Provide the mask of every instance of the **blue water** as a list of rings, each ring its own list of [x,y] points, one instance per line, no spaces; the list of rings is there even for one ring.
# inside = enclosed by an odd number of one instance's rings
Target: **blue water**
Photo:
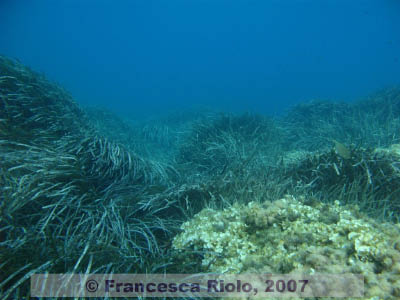
[[[400,83],[400,0],[345,0],[286,1],[256,0],[237,1],[209,0],[130,1],[80,0],[0,0],[0,53],[16,58],[33,69],[44,73],[67,88],[78,102],[87,105],[100,105],[126,115],[142,116],[194,106],[206,106],[214,109],[236,111],[247,110],[273,114],[281,113],[293,104],[314,99],[327,99],[348,101],[364,97],[377,89]]]

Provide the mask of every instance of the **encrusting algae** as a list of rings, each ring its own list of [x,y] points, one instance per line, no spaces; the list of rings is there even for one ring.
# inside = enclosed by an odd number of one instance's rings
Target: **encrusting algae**
[[[224,210],[204,209],[191,220],[181,225],[182,232],[173,240],[173,246],[183,254],[194,250],[203,252],[202,266],[203,272],[228,273],[233,274],[237,273],[312,274],[320,273],[331,274],[343,274],[348,273],[363,274],[365,283],[365,299],[400,299],[400,225],[381,223],[365,216],[355,207],[343,207],[337,200],[332,204],[327,204],[302,198],[298,200],[291,196],[285,198],[272,202],[267,201],[261,204],[254,202],[244,205],[236,204]]]

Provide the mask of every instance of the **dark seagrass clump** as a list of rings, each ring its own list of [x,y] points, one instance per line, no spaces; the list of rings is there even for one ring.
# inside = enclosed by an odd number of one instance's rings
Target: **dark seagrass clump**
[[[179,209],[170,209],[177,204],[162,195],[170,189],[168,177],[170,172],[164,164],[143,158],[117,141],[101,135],[87,115],[65,90],[16,61],[0,56],[0,275],[0,299],[14,299],[27,295],[30,275],[34,273],[79,273],[83,272],[118,273],[140,272],[166,265],[167,257],[163,258],[165,239],[177,226],[177,215],[172,215],[171,210],[179,214]]]
[[[370,213],[381,213],[383,218],[389,218],[400,215],[400,174],[399,170],[400,158],[399,146],[396,144],[388,148],[378,148],[376,149],[341,145],[349,152],[349,157],[343,155],[341,148],[333,147],[329,151],[309,153],[303,152],[292,153],[282,159],[280,172],[282,182],[286,182],[286,189],[314,195],[325,201],[332,201],[336,199],[359,206]]]

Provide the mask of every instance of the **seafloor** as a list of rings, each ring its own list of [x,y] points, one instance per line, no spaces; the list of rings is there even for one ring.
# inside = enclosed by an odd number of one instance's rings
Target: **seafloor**
[[[80,107],[67,91],[14,60],[0,57],[0,299],[17,299],[29,297],[29,277],[36,273],[226,273],[233,274],[256,273],[291,274],[359,274],[364,276],[365,299],[400,299],[400,88],[385,89],[353,103],[330,102],[317,100],[295,106],[283,116],[276,118],[251,113],[231,114],[201,109],[178,112],[143,120],[122,118],[104,109]]]

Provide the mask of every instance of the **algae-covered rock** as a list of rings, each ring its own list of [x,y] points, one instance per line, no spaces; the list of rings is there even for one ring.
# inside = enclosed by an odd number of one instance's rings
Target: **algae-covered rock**
[[[206,272],[234,273],[253,272],[264,273],[327,273],[334,274],[355,273],[365,275],[365,296],[369,299],[373,297],[388,299],[396,299],[400,282],[400,253],[399,248],[400,226],[388,223],[380,223],[363,215],[355,208],[343,207],[338,200],[331,204],[324,204],[286,196],[285,198],[272,202],[259,203],[251,202],[246,205],[236,205],[221,211],[209,209],[203,210],[191,220],[182,225],[182,231],[173,241],[174,248],[182,252],[194,250],[203,252],[202,267]]]

